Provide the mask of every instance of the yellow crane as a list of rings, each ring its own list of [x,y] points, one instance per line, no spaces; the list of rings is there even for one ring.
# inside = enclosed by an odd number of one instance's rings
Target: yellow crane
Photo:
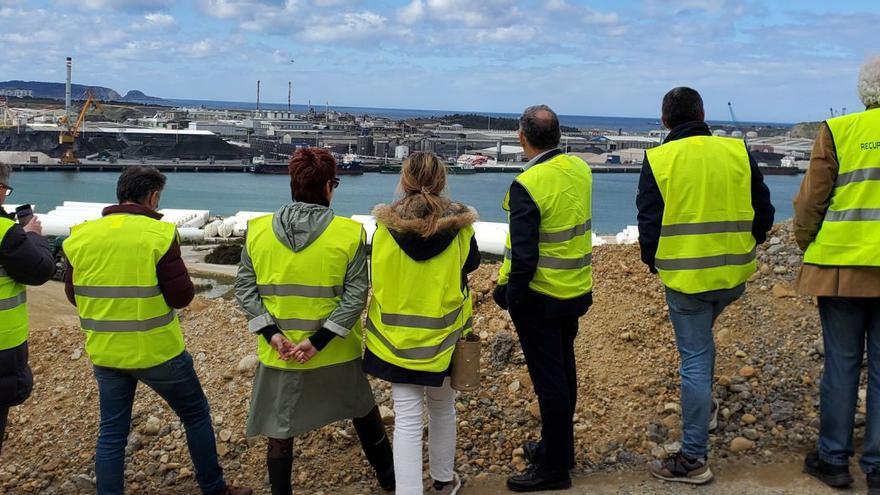
[[[61,117],[60,123],[67,127],[59,133],[59,142],[64,149],[60,164],[71,165],[81,164],[74,152],[74,144],[79,135],[87,113],[91,107],[98,111],[101,107],[91,92],[87,92],[85,101],[75,121],[72,125],[66,115]]]

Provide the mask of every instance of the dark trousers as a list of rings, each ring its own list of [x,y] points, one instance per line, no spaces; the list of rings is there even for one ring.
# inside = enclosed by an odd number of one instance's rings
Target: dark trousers
[[[0,407],[0,454],[2,454],[2,447],[3,441],[5,437],[5,430],[6,428],[9,409],[8,407]]]
[[[542,420],[541,438],[537,461],[539,472],[550,474],[565,473],[574,467],[574,442],[573,419],[577,398],[576,363],[574,353],[574,341],[578,332],[578,317],[545,318],[542,311],[518,311],[514,310],[512,315],[539,403]]]
[[[818,452],[821,459],[835,465],[848,465],[850,458],[854,455],[853,432],[862,364],[867,348],[867,375],[866,421],[862,453],[860,464],[865,473],[880,472],[880,298],[844,298],[820,297],[818,301],[823,333],[825,356],[823,374],[820,387],[820,404],[821,418],[818,445]]]
[[[392,448],[377,405],[364,417],[352,419],[356,432],[359,437],[365,456],[375,471],[380,483],[394,486],[394,469]],[[268,438],[267,465],[272,495],[293,495],[291,479],[293,460],[293,438],[280,439]]]
[[[193,366],[192,358],[187,351],[158,366],[141,370],[121,370],[95,366],[94,372],[98,385],[101,420],[95,458],[98,495],[122,495],[124,491],[124,453],[131,427],[132,408],[138,383],[142,382],[151,388],[167,402],[181,420],[184,426],[191,459],[194,465],[196,479],[203,494],[210,495],[222,492],[226,486],[216,451],[216,443],[208,403]]]

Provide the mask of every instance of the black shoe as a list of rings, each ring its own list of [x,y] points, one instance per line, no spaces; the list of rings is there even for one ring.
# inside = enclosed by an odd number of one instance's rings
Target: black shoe
[[[880,472],[872,472],[867,475],[868,495],[880,495]]]
[[[518,475],[512,476],[507,479],[507,487],[510,491],[517,492],[531,492],[568,489],[572,484],[570,476],[567,470],[553,474],[541,473],[537,466],[533,465],[524,473]]]
[[[391,469],[387,469],[383,472],[376,472],[377,480],[380,486],[384,491],[389,492],[394,492],[396,488],[395,472],[392,465]]]
[[[814,451],[807,454],[805,459],[803,472],[812,476],[818,479],[829,486],[836,488],[843,488],[847,487],[853,483],[853,479],[850,473],[848,465],[841,466],[830,464],[820,459],[817,452]],[[880,484],[877,488],[880,489]]]
[[[700,459],[690,459],[680,452],[671,456],[664,460],[656,460],[650,466],[650,471],[653,476],[664,481],[678,482],[696,485],[701,485],[710,482],[713,478],[713,474],[708,465],[706,458]]]

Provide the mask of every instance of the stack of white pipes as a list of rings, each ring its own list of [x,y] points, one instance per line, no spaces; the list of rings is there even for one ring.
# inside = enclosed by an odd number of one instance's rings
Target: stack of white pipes
[[[37,214],[43,226],[43,234],[47,236],[68,236],[72,227],[86,221],[101,218],[103,209],[111,205],[103,203],[97,203],[65,201],[62,205],[44,214]],[[158,212],[164,215],[162,219],[177,226],[182,239],[189,240],[201,240],[204,236],[204,232],[201,228],[206,224],[210,211],[201,210],[163,209]]]

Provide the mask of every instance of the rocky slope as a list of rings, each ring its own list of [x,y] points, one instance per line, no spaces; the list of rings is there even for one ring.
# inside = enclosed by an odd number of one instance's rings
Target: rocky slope
[[[577,344],[580,394],[576,419],[577,471],[641,470],[646,462],[675,450],[680,436],[678,358],[660,283],[641,265],[636,246],[602,246],[595,251],[595,305],[582,321]],[[722,316],[716,326],[717,353],[715,396],[722,402],[718,429],[711,437],[714,463],[733,458],[772,463],[779,453],[807,449],[816,438],[817,396],[822,351],[817,311],[810,299],[796,296],[790,287],[800,260],[788,229],[777,227],[769,244],[759,249],[761,270],[754,278],[745,297]],[[35,330],[30,344],[37,384],[33,398],[24,406],[14,409],[0,469],[0,493],[93,493],[93,450],[98,420],[97,393],[78,328],[58,327]],[[482,390],[460,395],[456,405],[459,416],[457,469],[467,481],[524,469],[518,446],[539,433],[537,404],[516,336],[507,316],[490,301],[497,265],[483,265],[471,280],[476,296],[476,331],[484,338]],[[220,453],[229,480],[269,493],[264,481],[264,440],[243,437],[255,359],[252,339],[246,334],[245,321],[232,301],[199,299],[181,314],[188,344],[212,406]],[[181,424],[155,394],[142,386],[135,407],[126,475],[131,493],[196,494]],[[378,493],[350,422],[342,422],[312,433],[296,441],[295,481],[302,494]],[[376,382],[373,388],[388,422],[392,423],[389,386]],[[863,433],[864,407],[861,403],[857,437]]]

